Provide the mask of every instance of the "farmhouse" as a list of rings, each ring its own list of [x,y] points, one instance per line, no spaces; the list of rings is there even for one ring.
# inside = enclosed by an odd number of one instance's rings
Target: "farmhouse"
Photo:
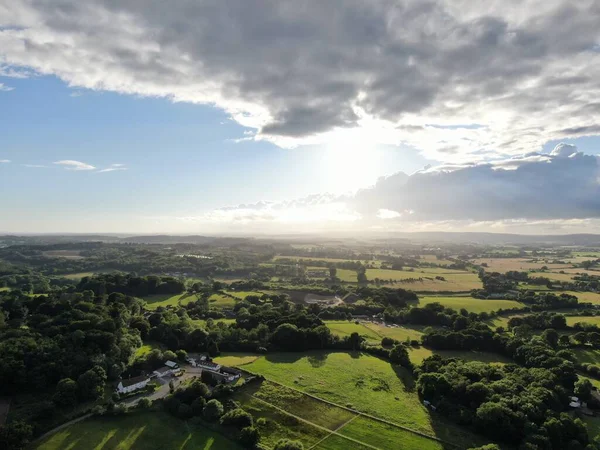
[[[172,369],[175,369],[179,367],[177,363],[169,360],[167,362],[166,360],[165,366],[166,366]]]
[[[140,376],[132,378],[125,380],[121,380],[118,385],[116,389],[119,394],[129,393],[145,388],[150,380],[148,376]]]
[[[196,366],[197,367],[211,371],[218,372],[221,370],[221,365],[218,364],[211,361],[205,360],[199,360],[201,361],[197,361]]]

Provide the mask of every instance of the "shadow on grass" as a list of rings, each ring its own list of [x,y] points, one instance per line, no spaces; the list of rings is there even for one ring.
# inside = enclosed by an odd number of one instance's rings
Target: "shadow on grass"
[[[161,412],[137,412],[118,417],[94,418],[73,425],[52,435],[33,448],[40,450],[57,450],[67,448],[71,450],[87,450],[93,448],[133,450],[152,449],[204,449],[239,448],[236,444],[217,433],[197,425],[192,425]]]
[[[414,392],[416,388],[415,380],[411,373],[410,373],[404,368],[400,366],[396,365],[391,365],[396,375],[402,382],[404,386],[404,390],[407,392]]]

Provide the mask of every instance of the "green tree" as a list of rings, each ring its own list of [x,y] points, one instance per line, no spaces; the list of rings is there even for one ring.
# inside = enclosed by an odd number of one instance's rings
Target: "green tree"
[[[542,334],[542,339],[546,341],[551,347],[556,348],[557,348],[560,336],[559,335],[557,331],[553,329],[546,329]]]
[[[95,366],[81,375],[80,375],[77,381],[80,397],[85,400],[91,399],[94,400],[102,397],[107,377],[105,370],[99,366]]]
[[[213,400],[208,401],[205,406],[203,410],[203,416],[206,420],[211,421],[215,421],[219,419],[223,414],[224,409],[222,403],[215,399],[211,399]]]
[[[591,382],[587,379],[580,378],[574,385],[574,392],[576,396],[582,400],[587,402],[591,397],[592,389],[593,387]]]
[[[73,380],[69,378],[66,378],[59,381],[52,399],[55,404],[59,406],[67,407],[71,407],[77,404],[77,397],[79,388],[77,383]]]
[[[276,444],[274,448],[274,450],[304,450],[304,446],[303,446],[302,442],[288,439],[280,439]]]
[[[412,368],[412,363],[411,365],[409,354],[405,346],[401,344],[396,344],[390,351],[389,356],[390,360],[393,364],[397,364],[402,366],[406,368]]]
[[[14,421],[6,425],[0,427],[0,448],[4,450],[20,450],[27,446],[33,434],[33,427],[22,421]]]
[[[239,437],[239,441],[242,446],[246,448],[254,448],[258,443],[260,439],[260,435],[259,430],[253,426],[249,426],[242,429]]]

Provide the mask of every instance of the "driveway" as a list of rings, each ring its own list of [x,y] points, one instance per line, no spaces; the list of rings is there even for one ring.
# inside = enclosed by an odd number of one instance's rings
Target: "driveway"
[[[155,378],[156,381],[161,384],[160,388],[148,395],[142,395],[122,401],[121,404],[131,407],[136,406],[140,399],[147,398],[151,401],[163,398],[170,393],[169,382],[172,380],[176,389],[180,384],[194,377],[200,377],[201,369],[188,366],[184,366],[185,372],[180,378],[172,376],[161,378]]]

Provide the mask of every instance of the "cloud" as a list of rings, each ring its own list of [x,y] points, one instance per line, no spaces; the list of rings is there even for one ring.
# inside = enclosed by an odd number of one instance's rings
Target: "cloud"
[[[15,89],[14,88],[9,86],[7,86],[2,83],[0,83],[0,92],[4,91],[5,92],[11,91]]]
[[[48,167],[46,165],[32,164],[21,164],[25,167],[30,168],[44,168]]]
[[[117,171],[122,171],[127,170],[127,169],[124,164],[112,164],[107,168],[106,168],[96,171],[99,173],[103,173]]]
[[[52,164],[63,166],[66,170],[83,171],[93,170],[96,168],[89,164],[83,162],[72,160],[60,160],[62,161],[57,161]]]
[[[4,159],[0,159],[0,163],[10,163],[11,161],[12,160]]]
[[[421,149],[428,158],[449,162],[480,161],[499,155],[512,156],[537,150],[549,140],[599,134],[600,98],[599,30],[600,2],[529,1],[474,2],[447,0],[417,0],[365,2],[358,0],[317,1],[182,1],[174,5],[168,2],[63,0],[58,8],[53,0],[28,1],[0,0],[0,23],[12,24],[0,31],[0,62],[7,66],[59,76],[72,87],[112,91],[216,106],[228,112],[235,121],[258,132],[252,138],[265,139],[286,147],[330,141],[357,129],[375,143],[406,144]]]

